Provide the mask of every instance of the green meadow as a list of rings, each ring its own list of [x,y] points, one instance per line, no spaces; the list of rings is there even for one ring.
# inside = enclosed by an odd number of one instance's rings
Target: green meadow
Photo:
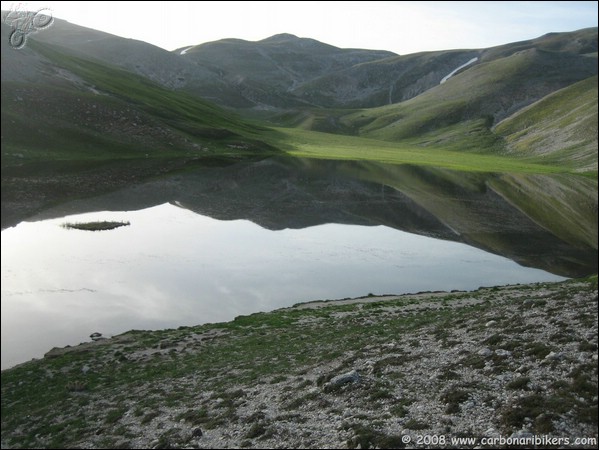
[[[468,153],[439,148],[421,147],[400,142],[391,142],[352,136],[339,135],[298,129],[284,128],[277,128],[278,134],[274,140],[287,154],[298,157],[340,160],[371,161],[392,164],[405,164],[440,167],[463,171],[515,173],[555,173],[570,171],[557,165],[547,165],[509,157],[489,154]]]

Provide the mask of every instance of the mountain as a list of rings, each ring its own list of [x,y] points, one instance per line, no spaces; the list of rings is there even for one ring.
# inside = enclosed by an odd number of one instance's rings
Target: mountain
[[[421,135],[434,130],[466,121],[485,119],[492,125],[549,94],[574,83],[597,75],[597,54],[582,54],[567,52],[551,52],[537,48],[533,48],[513,53],[508,56],[472,65],[449,79],[406,101],[357,113],[352,118],[359,127],[361,135],[392,140],[399,140]]]
[[[341,70],[315,78],[292,90],[292,94],[319,106],[334,108],[366,108],[395,103],[410,99],[439,84],[442,79],[455,68],[479,56],[480,52],[475,50],[454,50],[448,51],[418,53],[410,55],[390,57],[379,60],[357,64]]]
[[[597,169],[597,28],[547,35],[536,39],[485,49],[438,51],[399,56],[387,51],[337,48],[314,40],[283,33],[257,42],[229,39],[186,47],[170,52],[149,44],[100,32],[55,19],[53,26],[30,36],[25,47],[16,51],[8,45],[9,26],[2,24],[2,201],[3,223],[73,197],[84,197],[200,164],[218,164],[239,159],[297,149],[304,141],[318,157],[354,158],[364,141],[349,144],[345,137],[271,128],[265,123],[370,138],[367,159],[384,160],[388,152],[427,152],[427,165],[435,161],[434,151],[492,153],[589,173]],[[448,168],[446,153],[439,163]]]
[[[213,80],[206,79],[207,84],[196,92],[228,106],[265,108],[313,105],[312,101],[294,93],[299,86],[316,78],[348,68],[359,64],[394,56],[393,52],[355,49],[341,49],[312,39],[300,38],[290,34],[280,34],[257,42],[253,42],[236,39],[226,39],[181,49],[175,51],[185,60],[190,62],[195,66],[209,69],[223,82],[229,87],[229,92],[219,90],[217,86],[212,85]],[[244,98],[243,104],[239,102],[238,98]],[[237,98],[230,94],[238,94]]]
[[[228,39],[179,49],[174,52],[195,65],[213,72],[223,84],[214,85],[215,79],[203,77],[203,82],[211,85],[199,89],[199,93],[209,96],[215,102],[240,108],[287,109],[294,107],[343,108],[368,108],[406,101],[448,80],[448,75],[470,71],[479,65],[506,58],[522,52],[541,53],[546,57],[538,63],[561,68],[560,76],[565,76],[562,87],[569,83],[573,73],[582,67],[583,72],[576,82],[587,74],[592,61],[584,63],[577,56],[597,53],[597,28],[591,28],[568,33],[551,33],[536,39],[484,49],[440,51],[398,56],[389,52],[366,50],[341,49],[313,40],[285,34],[254,42],[235,39]],[[544,95],[556,86],[550,85],[543,91]],[[530,78],[540,81],[536,76],[544,74],[531,74]],[[536,91],[528,95],[539,99]],[[225,84],[229,89],[223,91]],[[239,102],[240,97],[246,101]]]
[[[414,144],[419,147],[505,154],[520,157],[533,157],[548,163],[555,161],[580,171],[596,171],[597,134],[596,101],[592,89],[586,93],[578,89],[567,90],[559,96],[573,105],[583,101],[588,107],[572,109],[568,120],[586,136],[580,144],[580,132],[561,130],[559,139],[552,139],[554,127],[559,127],[557,118],[544,124],[546,140],[551,140],[552,145],[541,150],[527,147],[529,141],[506,134],[508,123],[518,123],[518,113],[560,90],[586,80],[585,86],[596,85],[597,65],[597,27],[565,33],[550,33],[539,38],[483,49],[440,51],[397,56],[381,52],[338,49],[310,39],[303,39],[290,35],[279,35],[257,42],[230,39],[179,49],[175,52],[185,59],[218,74],[222,84],[206,79],[205,86],[195,91],[216,102],[277,124],[331,133],[339,133]],[[568,141],[575,134],[577,144]]]
[[[167,88],[149,79],[98,60],[92,60],[63,47],[46,43],[42,39],[30,38],[24,48],[17,50],[9,47],[8,38],[11,29],[2,23],[2,224],[10,223],[13,218],[38,211],[58,201],[92,195],[165,174],[214,158],[226,158],[229,153],[235,159],[277,151],[260,139],[260,126],[246,122],[232,113],[187,93]]]
[[[426,52],[399,56],[391,52],[379,50],[341,49],[315,40],[287,34],[280,34],[255,42],[238,39],[228,39],[188,46],[169,52],[144,42],[123,38],[56,19],[52,27],[31,37],[45,43],[60,47],[63,52],[120,67],[149,79],[169,89],[183,90],[226,107],[253,112],[303,110],[313,108],[370,108],[405,102],[435,88],[444,87],[433,101],[443,100],[446,95],[452,100],[466,93],[465,101],[472,104],[466,115],[484,105],[480,115],[493,114],[496,121],[558,89],[597,73],[597,27],[566,33],[550,33],[539,38],[488,48]],[[462,78],[462,89],[450,87],[458,76],[469,72],[470,77]],[[514,101],[505,103],[512,95],[511,89],[520,93]],[[472,86],[479,91],[475,98],[470,91]],[[490,104],[488,99],[498,96],[502,97]]]
[[[91,58],[132,71],[170,89],[181,89],[222,105],[235,108],[278,107],[313,105],[290,92],[297,86],[318,77],[362,63],[395,56],[393,52],[355,49],[341,49],[310,39],[297,37],[290,34],[281,34],[256,42],[233,39],[227,39],[183,48],[170,52],[144,42],[123,38],[103,32],[79,26],[56,18],[51,28],[31,37],[60,48],[63,52],[86,58]]]
[[[385,106],[354,111],[338,110],[320,112],[320,120],[308,122],[307,128],[331,132],[339,132],[386,140],[406,142],[424,148],[442,148],[462,151],[491,152],[535,159],[547,163],[560,163],[580,171],[597,171],[597,28],[571,33],[552,34],[537,40],[489,49],[480,53],[480,59],[454,74],[443,83],[438,84],[408,100]]]
[[[34,41],[49,45],[63,53],[87,59],[91,59],[124,69],[149,79],[167,88],[180,88],[184,86],[187,78],[191,77],[192,69],[184,60],[169,52],[153,45],[137,40],[124,38],[107,33],[76,25],[55,17],[52,26],[29,37],[28,42]],[[3,66],[2,76],[3,80],[16,78],[10,72],[6,74]],[[24,53],[30,50],[27,45],[18,53]],[[3,51],[8,47],[7,42],[3,40]],[[9,26],[3,23],[3,30],[10,30]],[[9,55],[15,56],[14,52]]]

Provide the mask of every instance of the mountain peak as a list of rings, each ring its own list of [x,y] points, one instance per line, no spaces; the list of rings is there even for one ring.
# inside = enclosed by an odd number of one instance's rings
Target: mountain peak
[[[258,42],[275,42],[290,41],[294,41],[302,39],[295,35],[288,33],[281,33],[269,37],[264,39]]]

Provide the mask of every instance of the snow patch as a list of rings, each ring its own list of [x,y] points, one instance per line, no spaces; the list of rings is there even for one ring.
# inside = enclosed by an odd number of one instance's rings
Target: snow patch
[[[464,64],[463,64],[455,69],[443,78],[440,82],[440,85],[444,83],[452,76],[457,72],[463,68],[468,66],[472,64],[478,60],[478,57],[474,57]]]
[[[194,47],[196,46],[191,46],[189,47],[188,47],[180,51],[180,55],[185,55],[188,51]]]

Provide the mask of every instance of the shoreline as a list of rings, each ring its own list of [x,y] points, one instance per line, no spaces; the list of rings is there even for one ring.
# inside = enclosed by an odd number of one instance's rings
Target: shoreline
[[[508,284],[488,287],[484,286],[471,290],[457,290],[445,291],[441,290],[429,291],[421,291],[413,293],[395,294],[371,294],[355,297],[348,297],[336,299],[314,300],[299,302],[287,307],[281,307],[267,311],[257,311],[248,315],[275,313],[287,310],[317,309],[332,306],[367,304],[407,298],[416,300],[420,298],[426,299],[441,296],[463,294],[488,289],[497,289],[521,286],[523,284]],[[40,357],[34,358],[3,369],[0,372],[10,370],[35,361],[42,361],[47,357],[51,358],[64,353],[83,351],[98,345],[108,345],[119,341],[123,335],[138,332],[166,332],[175,330],[175,328],[157,328],[155,329],[130,329],[121,333],[105,336],[98,340],[91,339],[77,344],[68,344],[63,347],[52,347]],[[211,322],[195,325],[179,326],[185,328],[191,328],[230,323],[236,319],[226,322]],[[526,285],[544,284],[548,282],[526,283]],[[239,315],[243,317],[247,315]]]
[[[597,438],[597,277],[560,282],[481,288],[475,291],[424,293],[317,302],[238,317],[230,322],[155,331],[130,331],[109,339],[84,344],[2,371],[2,447],[159,448],[170,447],[207,448],[436,448],[416,442],[419,435],[477,438],[523,438],[530,435]],[[583,445],[562,448],[590,448]]]
[[[281,306],[271,310],[251,312],[247,314],[255,314],[274,313],[280,310],[295,309],[308,309],[339,305],[345,305],[362,303],[366,304],[380,301],[398,299],[406,297],[412,297],[416,298],[425,297],[432,297],[442,295],[450,295],[462,293],[473,292],[483,289],[497,289],[507,287],[521,285],[517,283],[487,287],[483,286],[470,290],[462,290],[454,289],[449,291],[437,290],[410,292],[398,294],[370,294],[354,297],[350,297],[327,299],[322,299],[301,301],[288,306]],[[92,339],[88,340],[82,340],[78,343],[67,343],[63,346],[56,346],[39,351],[39,356],[34,356],[29,359],[1,369],[0,373],[34,361],[42,361],[46,355],[55,355],[61,353],[66,353],[72,351],[78,351],[78,347],[85,348],[101,342],[108,345],[112,339],[131,332],[141,331],[146,332],[156,332],[174,330],[174,326],[161,328],[141,328],[129,329],[104,335],[102,332],[103,338],[96,342]],[[188,325],[183,325],[186,327],[193,327],[210,326],[222,323],[228,323],[234,320],[235,316],[231,320],[223,322],[210,322]],[[527,284],[537,284],[546,282],[540,281]],[[96,332],[96,329],[90,329],[89,332]]]

